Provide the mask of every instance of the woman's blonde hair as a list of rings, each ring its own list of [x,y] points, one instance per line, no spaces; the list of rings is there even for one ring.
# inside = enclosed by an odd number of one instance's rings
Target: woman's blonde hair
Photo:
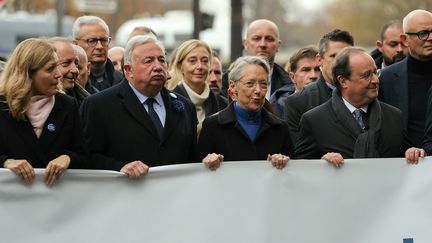
[[[47,63],[52,60],[56,49],[46,41],[48,40],[33,38],[29,38],[18,44],[7,62],[4,70],[0,77],[0,95],[5,98],[9,108],[9,111],[12,117],[18,120],[25,120],[25,114],[28,108],[33,89],[33,75]]]
[[[192,39],[184,42],[178,47],[174,60],[170,65],[169,71],[171,78],[168,83],[168,86],[167,86],[169,90],[173,90],[183,78],[183,75],[180,68],[181,64],[187,55],[194,49],[198,47],[203,47],[208,51],[209,55],[209,63],[211,62],[212,58],[212,53],[211,49],[207,43],[203,41],[194,39]]]

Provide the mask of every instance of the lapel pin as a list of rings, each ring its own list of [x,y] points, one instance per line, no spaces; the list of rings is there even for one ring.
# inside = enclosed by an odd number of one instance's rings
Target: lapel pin
[[[53,132],[57,129],[56,128],[54,124],[50,123],[47,125],[47,127],[48,131]]]

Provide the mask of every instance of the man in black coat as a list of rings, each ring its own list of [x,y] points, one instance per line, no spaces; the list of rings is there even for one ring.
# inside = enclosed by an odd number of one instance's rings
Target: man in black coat
[[[295,152],[297,158],[312,159],[324,159],[338,166],[343,165],[343,158],[368,158],[391,157],[402,157],[409,145],[404,135],[402,118],[400,110],[377,100],[379,80],[377,76],[377,69],[371,56],[363,49],[352,47],[343,49],[336,57],[332,69],[333,77],[337,89],[332,93],[332,98],[325,103],[307,112],[302,116],[300,133]],[[423,149],[411,148],[406,154],[424,153]],[[413,159],[407,156],[408,161]]]
[[[403,123],[407,133],[408,137],[414,146],[421,147],[424,139],[427,116],[426,117],[427,109],[428,91],[431,87],[432,79],[432,35],[430,34],[432,29],[432,13],[425,10],[413,10],[403,20],[404,34],[400,35],[403,44],[408,47],[409,53],[407,57],[403,60],[390,66],[382,71],[380,78],[379,100],[389,104],[398,108],[402,111]]]
[[[173,94],[164,87],[167,77],[167,66],[164,47],[152,36],[136,36],[129,41],[126,47],[124,68],[126,79],[121,83],[99,93],[95,94],[84,101],[81,107],[85,125],[84,129],[89,148],[96,168],[122,171],[132,178],[143,176],[148,172],[148,167],[191,162],[195,162],[196,132],[197,119],[194,106],[183,97]]]
[[[300,92],[304,86],[312,82],[316,82],[321,76],[320,65],[318,57],[317,58],[318,51],[315,47],[311,46],[300,48],[300,49],[290,57],[289,62],[286,64],[285,69],[288,73],[295,86],[290,85],[286,85],[279,89],[274,92],[271,97],[269,101],[272,105],[274,109],[275,113],[279,118],[284,119],[284,108],[286,99],[291,95],[296,92]]]
[[[392,20],[383,25],[380,34],[380,38],[376,42],[376,48],[371,53],[371,55],[375,61],[377,68],[381,70],[391,65],[404,59],[407,53],[407,49],[402,43],[400,39],[400,35],[403,34],[402,22],[399,20]]]
[[[252,22],[248,27],[246,37],[243,41],[244,49],[249,56],[258,56],[267,60],[270,65],[271,70],[270,72],[271,76],[269,81],[270,85],[266,95],[267,100],[269,100],[272,94],[281,87],[287,84],[294,86],[287,72],[280,66],[274,62],[276,54],[279,50],[281,45],[281,41],[279,37],[279,30],[276,24],[266,19],[260,19]],[[223,76],[221,94],[228,98],[227,91],[229,86],[228,81],[228,71]]]
[[[327,101],[331,96],[332,92],[335,88],[332,77],[331,68],[332,63],[335,57],[343,48],[354,45],[353,37],[346,31],[336,29],[324,35],[320,40],[318,46],[319,50],[318,57],[320,58],[322,75],[318,81],[304,86],[303,90],[288,97],[285,102],[284,111],[285,119],[290,129],[290,133],[294,144],[296,143],[300,129],[299,124],[301,116],[307,111]]]

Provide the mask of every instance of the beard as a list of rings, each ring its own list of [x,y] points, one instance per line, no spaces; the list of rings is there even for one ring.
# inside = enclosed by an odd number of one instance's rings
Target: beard
[[[397,53],[396,55],[391,58],[390,58],[383,56],[384,62],[386,66],[388,66],[400,61],[404,59],[405,57],[406,56],[402,53]]]

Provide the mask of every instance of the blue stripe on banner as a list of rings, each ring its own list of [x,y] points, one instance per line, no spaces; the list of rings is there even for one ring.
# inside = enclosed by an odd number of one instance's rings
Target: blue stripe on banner
[[[403,241],[403,243],[414,243],[413,238],[404,238]]]

